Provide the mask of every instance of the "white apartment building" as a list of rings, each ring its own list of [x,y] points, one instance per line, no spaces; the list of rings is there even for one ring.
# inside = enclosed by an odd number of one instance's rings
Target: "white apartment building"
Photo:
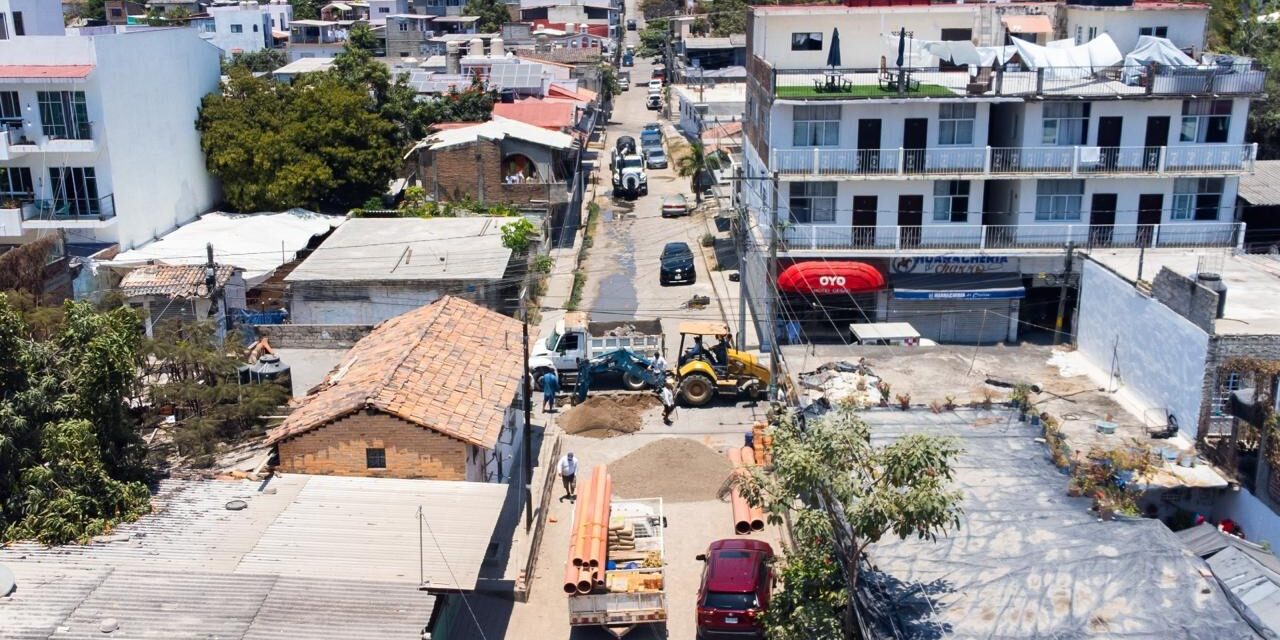
[[[30,240],[49,230],[65,230],[70,241],[114,242],[126,249],[151,241],[214,206],[219,196],[215,182],[206,170],[195,122],[200,99],[219,88],[219,50],[201,39],[194,29],[152,28],[117,33],[117,27],[99,27],[80,35],[32,36],[0,41],[0,220],[0,242],[12,244]],[[61,16],[59,4],[49,4]]]
[[[63,35],[65,29],[61,11],[41,10],[42,6],[61,6],[51,5],[45,0],[0,0],[0,41],[25,36],[52,35]]]
[[[225,58],[238,53],[250,53],[274,46],[275,34],[286,35],[292,19],[292,7],[284,0],[273,0],[269,3],[261,3],[251,0],[227,5],[211,6],[208,10],[209,18],[204,21],[200,36],[222,50]]]
[[[910,321],[927,337],[950,342],[1012,341],[1027,327],[1053,326],[1063,280],[1065,247],[1133,247],[1236,246],[1244,232],[1233,216],[1238,176],[1252,170],[1256,149],[1244,140],[1250,98],[1261,95],[1265,73],[1247,60],[1200,61],[1207,5],[1154,3],[1116,6],[1034,3],[930,4],[916,0],[869,3],[853,0],[840,7],[758,6],[749,15],[744,174],[740,196],[760,255],[748,260],[743,277],[762,292],[773,288],[762,252],[775,228],[779,239],[778,273],[803,260],[860,261],[884,273],[885,286],[875,291],[837,291],[829,306],[805,291],[788,310],[787,291],[781,291],[780,318],[845,334],[848,322]],[[1015,38],[1051,46],[1004,47]],[[1143,34],[1163,39],[1133,52]],[[831,58],[839,30],[838,60]]]
[[[334,58],[343,50],[349,31],[348,27],[339,22],[319,20],[293,20],[290,25],[289,43],[287,48],[288,58],[290,62],[305,58]]]
[[[401,15],[410,13],[410,9],[409,0],[369,0],[369,22],[371,26],[385,26],[387,18],[393,15]]]

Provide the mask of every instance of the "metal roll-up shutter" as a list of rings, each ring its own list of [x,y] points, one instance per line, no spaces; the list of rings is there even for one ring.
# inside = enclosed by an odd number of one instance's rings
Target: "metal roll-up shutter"
[[[1006,341],[1009,329],[1009,317],[1015,315],[1013,300],[900,300],[890,298],[887,322],[909,322],[924,337],[946,344],[990,344]]]

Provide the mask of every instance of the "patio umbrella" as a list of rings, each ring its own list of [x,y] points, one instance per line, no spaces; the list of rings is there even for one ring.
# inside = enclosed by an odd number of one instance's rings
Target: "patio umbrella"
[[[842,66],[840,50],[840,41],[838,28],[833,28],[833,33],[827,59],[827,65],[833,69]]]
[[[905,27],[901,27],[900,36],[898,46],[898,53],[896,61],[896,65],[899,69],[904,65],[905,44],[906,36]]]

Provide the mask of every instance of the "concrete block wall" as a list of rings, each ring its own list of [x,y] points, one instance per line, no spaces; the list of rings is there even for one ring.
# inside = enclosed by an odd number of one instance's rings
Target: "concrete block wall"
[[[255,327],[258,336],[267,338],[272,347],[283,348],[345,349],[351,347],[372,330],[373,325],[329,325],[286,324],[282,325],[259,325]]]
[[[1152,296],[1205,331],[1212,333],[1217,311],[1218,299],[1217,293],[1199,284],[1193,280],[1162,267],[1152,284]]]
[[[368,414],[362,411],[279,443],[280,470],[287,472],[326,475],[410,478],[445,480],[465,480],[467,471],[467,443],[383,413]],[[368,469],[366,448],[385,448],[386,469]]]

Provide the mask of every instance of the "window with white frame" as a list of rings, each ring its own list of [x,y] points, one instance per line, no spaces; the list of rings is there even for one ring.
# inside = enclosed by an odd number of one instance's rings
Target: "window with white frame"
[[[1084,180],[1037,180],[1036,210],[1036,220],[1051,221],[1080,220],[1084,191]]]
[[[230,24],[230,32],[238,34],[243,32],[243,26],[240,24]]]
[[[837,184],[833,182],[791,182],[789,189],[789,206],[792,222],[801,224],[818,223],[835,223],[835,209],[837,190]]]
[[[1212,398],[1212,416],[1223,416],[1227,414],[1229,407],[1231,393],[1242,388],[1241,375],[1237,372],[1225,372],[1225,375],[1221,372],[1219,372],[1217,389]]]
[[[969,205],[970,181],[934,181],[934,203],[933,220],[941,222],[967,222]]]
[[[973,145],[974,125],[976,115],[976,104],[968,103],[951,103],[939,105],[939,145]]]
[[[793,113],[793,145],[799,147],[824,146],[837,146],[839,142],[839,129],[841,114],[841,108],[836,105],[817,105],[813,106],[795,106]]]
[[[34,194],[31,170],[27,167],[0,167],[0,198],[14,198],[18,199],[31,198]]]
[[[19,95],[16,91],[0,91],[0,125],[17,126],[21,126],[23,121],[20,102]]]
[[[1072,146],[1086,144],[1090,106],[1088,103],[1065,102],[1049,102],[1044,104],[1042,142],[1043,144],[1059,146]]]
[[[1200,143],[1223,143],[1227,141],[1232,105],[1231,100],[1187,100],[1183,102],[1180,141]]]
[[[1167,38],[1168,34],[1168,26],[1155,26],[1153,27],[1141,27],[1139,30],[1139,36],[1151,36],[1161,38]]]
[[[1224,182],[1223,178],[1180,178],[1175,180],[1172,210],[1170,216],[1172,220],[1217,220],[1219,216]]]

